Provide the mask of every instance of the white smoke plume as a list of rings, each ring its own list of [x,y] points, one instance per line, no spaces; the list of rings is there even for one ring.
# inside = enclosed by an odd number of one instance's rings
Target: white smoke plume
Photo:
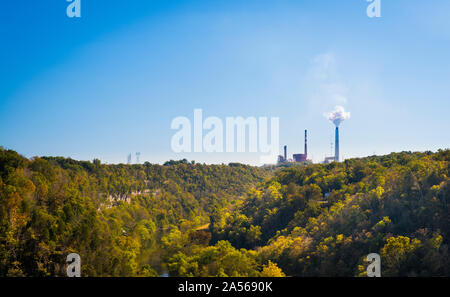
[[[334,110],[332,112],[324,114],[326,115],[324,116],[338,127],[342,121],[343,121],[350,118],[350,112],[346,112],[343,106],[336,106]]]

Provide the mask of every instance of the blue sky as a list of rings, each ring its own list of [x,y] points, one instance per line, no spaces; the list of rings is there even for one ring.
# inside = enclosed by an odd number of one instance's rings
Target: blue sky
[[[181,115],[193,119],[194,108],[202,108],[205,116],[280,117],[280,145],[287,144],[289,154],[303,152],[303,129],[309,129],[309,154],[316,162],[331,154],[334,127],[323,115],[341,104],[352,116],[341,125],[341,154],[346,158],[408,150],[419,151],[449,148],[450,66],[450,2],[446,0],[421,1],[417,0],[382,0],[381,19],[368,19],[366,12],[367,2],[363,0],[317,0],[311,1],[287,0],[198,0],[154,1],[82,0],[82,16],[79,20],[66,17],[66,7],[69,3],[63,0],[19,1],[7,0],[0,7],[0,145],[17,151],[27,157],[47,155],[70,157],[85,160],[96,158],[109,163],[125,163],[129,153],[141,152],[141,161],[160,163],[170,159],[186,158],[206,163],[239,162],[258,164],[259,154],[173,153],[169,142],[176,131],[170,129],[171,120]]]

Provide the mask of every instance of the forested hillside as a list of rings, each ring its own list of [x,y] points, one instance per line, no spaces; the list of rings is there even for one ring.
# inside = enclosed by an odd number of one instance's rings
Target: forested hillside
[[[341,163],[290,168],[280,171],[272,178],[249,192],[248,197],[239,210],[229,214],[219,211],[212,216],[211,225],[213,240],[229,240],[234,246],[255,250],[263,263],[269,260],[279,265],[286,274],[300,276],[361,276],[366,274],[365,256],[372,252],[381,254],[383,276],[450,276],[450,262],[448,249],[450,234],[450,199],[449,168],[450,150],[434,153],[394,153],[386,156],[347,160]]]
[[[189,237],[192,244],[207,244],[209,234],[195,231],[209,223],[209,213],[216,208],[232,208],[251,187],[268,175],[263,169],[242,165],[206,165],[189,163],[185,160],[168,162],[163,166],[146,163],[142,165],[103,165],[97,160],[85,162],[62,158],[34,158],[29,160],[10,150],[0,149],[0,276],[12,275],[40,276],[65,275],[64,265],[66,255],[72,252],[80,254],[82,261],[82,274],[92,276],[153,276],[165,270],[165,259],[174,252],[179,237]]]
[[[81,255],[83,276],[156,276],[167,272],[173,276],[365,276],[364,256],[373,252],[381,254],[383,276],[450,276],[450,263],[448,249],[450,235],[449,176],[450,150],[433,153],[394,153],[390,155],[347,160],[341,163],[318,164],[270,170],[238,164],[220,165],[206,165],[172,160],[163,165],[106,165],[97,160],[87,162],[57,157],[25,158],[13,151],[0,148],[0,276],[65,276],[65,257],[73,251]]]

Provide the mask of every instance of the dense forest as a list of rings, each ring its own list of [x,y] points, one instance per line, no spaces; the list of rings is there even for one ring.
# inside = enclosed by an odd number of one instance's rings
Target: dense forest
[[[166,274],[173,276],[366,276],[365,256],[372,252],[381,254],[382,276],[450,276],[449,240],[450,236],[450,201],[449,166],[450,150],[420,153],[406,152],[348,160],[341,163],[301,165],[286,168],[255,167],[234,163],[226,165],[205,165],[185,160],[168,162],[164,164],[116,165],[101,164],[100,160],[80,161],[59,157],[36,157],[28,159],[11,150],[0,148],[0,276],[65,276],[66,256],[73,251],[81,256],[82,276],[155,276]]]

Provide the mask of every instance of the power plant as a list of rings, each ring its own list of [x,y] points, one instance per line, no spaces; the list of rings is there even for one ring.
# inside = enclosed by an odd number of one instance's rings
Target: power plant
[[[294,161],[297,162],[306,162],[307,160],[307,130],[305,130],[304,147],[304,154],[294,154],[293,157]]]
[[[278,164],[286,163],[290,162],[305,163],[311,163],[311,161],[307,159],[307,130],[305,130],[304,139],[304,153],[302,154],[293,154],[293,159],[288,159],[287,156],[287,145],[284,146],[284,155],[280,155],[278,158]]]
[[[346,112],[342,106],[336,106],[335,110],[329,113],[325,114],[328,120],[335,125],[335,139],[334,156],[329,157],[325,157],[323,163],[340,162],[340,149],[339,128],[340,124],[345,120],[350,118],[350,112]],[[304,154],[293,154],[293,159],[287,159],[287,145],[284,146],[284,155],[278,155],[278,164],[293,163],[301,163],[305,164],[312,163],[312,161],[308,159],[307,134],[307,130],[305,130],[304,139]]]

